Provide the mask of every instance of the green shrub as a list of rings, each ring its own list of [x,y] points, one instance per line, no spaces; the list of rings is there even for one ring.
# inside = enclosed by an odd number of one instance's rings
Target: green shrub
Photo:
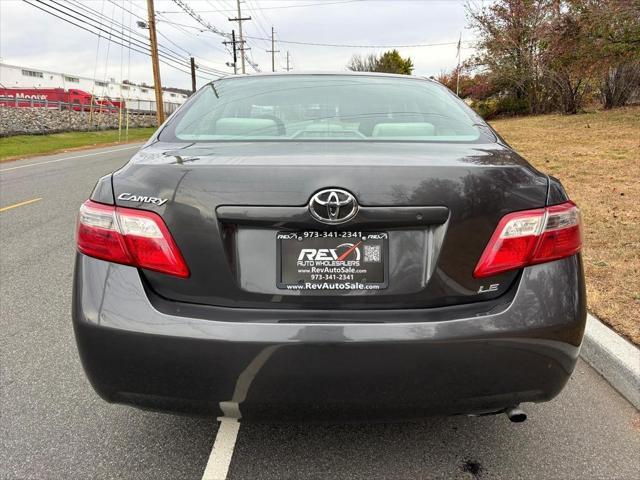
[[[500,116],[515,116],[529,113],[529,106],[527,100],[519,99],[509,96],[505,96],[498,98],[492,98],[473,102],[471,106],[479,115],[488,120]]]

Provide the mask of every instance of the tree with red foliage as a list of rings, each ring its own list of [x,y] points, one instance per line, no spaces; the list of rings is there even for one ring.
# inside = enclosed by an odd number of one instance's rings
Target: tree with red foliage
[[[470,64],[474,71],[485,75],[497,99],[516,111],[538,113],[554,110],[570,113],[579,112],[585,99],[590,92],[600,89],[606,106],[624,104],[638,87],[640,76],[640,0],[498,0],[491,4],[480,7],[466,6],[471,26],[478,34],[477,52]]]

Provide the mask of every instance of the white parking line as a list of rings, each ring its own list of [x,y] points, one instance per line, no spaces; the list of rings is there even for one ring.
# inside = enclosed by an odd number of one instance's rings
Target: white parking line
[[[212,450],[207,465],[203,474],[202,480],[225,480],[229,469],[240,425],[237,419],[226,417],[219,417],[220,424]]]
[[[120,148],[97,152],[86,154],[67,157],[29,164],[25,165],[21,165],[4,169],[0,169],[0,173],[19,169],[38,166],[46,164],[54,163],[74,159],[81,158],[98,155],[110,153],[132,149],[140,148],[140,144],[136,144],[136,145]]]
[[[238,377],[231,401],[220,402],[220,407],[225,416],[218,418],[220,424],[212,450],[201,480],[225,480],[227,476],[239,431],[241,414],[239,405],[245,400],[252,382],[259,371],[279,346],[269,346],[262,350],[247,366]]]

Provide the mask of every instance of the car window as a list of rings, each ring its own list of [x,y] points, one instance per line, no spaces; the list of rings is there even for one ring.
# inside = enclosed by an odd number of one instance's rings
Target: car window
[[[244,141],[267,140],[290,141],[319,140],[379,141],[440,141],[477,142],[489,129],[463,103],[443,87],[436,83],[414,78],[340,75],[283,75],[267,77],[236,77],[213,82],[199,92],[173,117],[159,139],[169,141]]]

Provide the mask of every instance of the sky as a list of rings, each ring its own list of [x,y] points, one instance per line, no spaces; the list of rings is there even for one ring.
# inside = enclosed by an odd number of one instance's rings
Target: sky
[[[251,20],[243,22],[244,35],[250,48],[248,53],[262,72],[271,71],[270,39],[271,27],[275,27],[276,71],[284,70],[286,66],[286,51],[290,56],[290,67],[297,71],[343,71],[354,54],[380,53],[395,45],[402,55],[411,57],[415,67],[414,74],[430,76],[455,67],[458,38],[462,37],[462,60],[471,55],[474,32],[468,29],[465,8],[466,0],[242,0],[242,16],[252,16]],[[22,0],[0,0],[0,62],[99,79],[127,79],[134,82],[152,84],[151,60],[148,56],[129,50],[127,40],[124,47],[108,42],[103,32],[101,38],[42,11]],[[198,65],[219,71],[232,73],[233,69],[224,64],[233,60],[229,50],[221,43],[224,38],[206,29],[182,10],[175,0],[155,0],[159,40],[164,52],[185,62],[193,55]],[[136,21],[147,19],[146,0],[26,0],[34,4],[49,3],[51,11],[59,15],[53,8],[69,12],[84,19],[94,19],[97,27],[107,28],[107,20],[100,21],[100,12],[119,33],[128,36],[127,29],[131,28],[141,42],[148,42],[148,30],[136,26]],[[207,23],[219,31],[229,32],[238,25],[227,19],[237,14],[235,0],[177,0],[192,8]],[[161,63],[162,86],[190,88],[191,82],[187,66],[181,71]],[[216,76],[199,69],[198,86]],[[350,45],[346,47],[307,45],[286,42]],[[448,45],[414,47],[412,45],[448,43]],[[247,64],[247,73],[253,73],[253,69]]]

